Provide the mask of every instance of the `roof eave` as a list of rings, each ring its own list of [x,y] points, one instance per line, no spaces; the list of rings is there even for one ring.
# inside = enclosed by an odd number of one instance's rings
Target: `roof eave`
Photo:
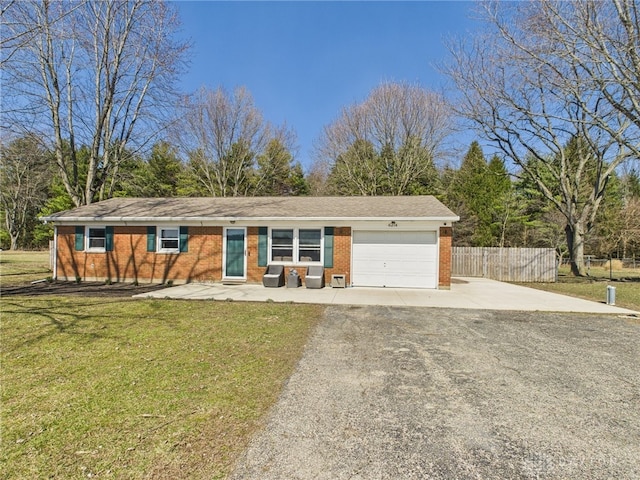
[[[95,223],[120,223],[139,222],[143,223],[154,222],[167,223],[188,222],[205,222],[210,223],[236,221],[237,222],[261,221],[265,222],[276,221],[291,221],[295,222],[302,221],[338,221],[342,222],[349,221],[384,221],[388,220],[403,221],[448,221],[452,222],[459,221],[460,216],[434,216],[412,217],[387,216],[371,217],[253,217],[235,216],[213,217],[121,217],[74,217],[56,216],[39,217],[40,221],[55,223],[71,222],[76,223],[88,222]]]

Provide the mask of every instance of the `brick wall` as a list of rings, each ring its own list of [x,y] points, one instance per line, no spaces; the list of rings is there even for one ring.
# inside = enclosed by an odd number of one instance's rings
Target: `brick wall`
[[[163,283],[170,281],[182,282],[189,281],[216,281],[221,279],[222,257],[222,227],[189,227],[188,252],[170,254],[147,252],[147,227],[114,227],[114,251],[99,253],[75,251],[75,227],[61,226],[58,229],[57,256],[57,278],[64,280],[74,280],[78,277],[87,280],[138,281],[142,282]]]
[[[439,281],[438,285],[440,289],[446,289],[450,288],[451,282],[452,260],[452,227],[440,227],[439,240]]]
[[[189,227],[188,253],[164,254],[146,251],[147,241],[146,227],[114,227],[114,250],[110,252],[96,253],[75,250],[75,226],[59,226],[58,231],[57,254],[57,278],[63,280],[75,280],[78,276],[84,280],[138,281],[143,282],[164,283],[170,280],[179,283],[191,281],[213,282],[222,280],[222,227]],[[334,231],[334,266],[325,270],[325,283],[329,285],[332,274],[345,274],[347,286],[351,280],[351,227],[336,227]],[[449,288],[451,284],[452,252],[452,227],[441,227],[439,251],[439,288]],[[261,283],[265,267],[258,266],[258,227],[247,227],[247,281],[251,283]],[[285,267],[285,276],[294,267],[304,280],[306,266],[293,265]]]
[[[351,254],[351,227],[339,227],[334,229],[334,265],[332,269],[325,269],[325,279],[327,284],[330,282],[332,274],[345,274],[346,276],[345,281],[348,286],[350,283]]]
[[[258,266],[258,227],[247,227],[247,239],[246,243],[247,253],[247,282],[252,283],[262,283],[262,277],[267,267]],[[289,272],[286,270],[285,274]]]
[[[61,280],[74,280],[78,277],[87,281],[103,281],[108,279],[114,281],[164,283],[170,280],[176,283],[195,281],[211,282],[222,280],[222,227],[189,227],[188,252],[170,254],[147,252],[147,226],[132,227],[114,226],[114,251],[100,253],[75,250],[75,226],[59,226],[57,246],[57,278]],[[334,228],[334,267],[325,269],[325,280],[328,286],[332,274],[345,274],[348,284],[350,280],[351,250],[351,229],[348,227]],[[247,227],[247,282],[252,283],[261,283],[265,268],[258,265],[258,227]],[[303,279],[306,272],[306,266],[293,265],[285,267],[285,274],[289,273],[290,269],[295,268]]]
[[[164,283],[170,280],[179,283],[193,281],[213,282],[222,280],[222,227],[189,227],[188,253],[164,254],[146,251],[147,241],[146,227],[114,227],[114,250],[110,252],[96,253],[75,250],[75,226],[59,226],[58,230],[57,255],[57,278],[63,280],[75,280],[78,276],[84,280],[138,281],[143,282]],[[351,227],[336,227],[334,231],[334,266],[325,270],[326,285],[330,283],[332,274],[344,274],[348,285],[351,280]],[[439,288],[449,288],[451,284],[452,252],[452,227],[440,227],[439,262]],[[258,227],[247,227],[247,281],[251,283],[261,283],[265,267],[258,266]],[[294,267],[304,280],[306,266],[293,265],[285,267],[285,276]]]
[[[351,259],[351,227],[334,228],[334,264],[333,268],[325,268],[325,283],[329,285],[332,274],[345,274],[347,283],[349,284]],[[247,281],[251,283],[261,283],[266,267],[262,267],[258,266],[258,227],[247,227]],[[291,269],[295,269],[298,273],[304,282],[304,278],[306,273],[306,265],[294,265],[285,266],[285,280]]]

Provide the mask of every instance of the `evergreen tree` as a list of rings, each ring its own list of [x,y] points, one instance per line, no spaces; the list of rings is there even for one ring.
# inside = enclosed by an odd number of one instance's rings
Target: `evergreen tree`
[[[461,219],[456,226],[456,244],[471,246],[492,246],[504,244],[505,231],[509,213],[507,199],[512,187],[510,179],[502,161],[495,156],[488,165],[478,142],[474,141],[467,152],[458,171],[453,174],[448,186],[447,198],[449,206],[460,215]]]
[[[493,198],[490,206],[492,215],[491,222],[491,233],[495,245],[503,247],[510,243],[508,239],[508,233],[511,228],[512,224],[517,223],[522,220],[519,210],[519,203],[514,190],[509,173],[507,171],[503,161],[495,154],[488,163],[486,176],[488,192],[493,192]]]
[[[176,148],[167,142],[163,141],[155,144],[147,161],[142,168],[139,176],[140,196],[149,197],[172,197],[178,195],[178,186],[180,177],[184,169],[182,162],[178,156]]]
[[[304,177],[300,163],[293,164],[293,156],[280,139],[275,138],[269,141],[263,153],[257,156],[257,169],[254,176],[253,194],[259,196],[291,196],[304,195],[308,194],[309,188]]]
[[[47,216],[59,212],[74,208],[74,204],[58,175],[55,175],[52,179],[51,183],[48,189],[48,199],[38,213],[37,217]],[[38,247],[45,247],[49,240],[53,239],[54,230],[52,224],[44,224],[39,222],[35,227],[33,232],[34,244]]]
[[[331,193],[339,195],[381,195],[383,181],[381,177],[382,171],[380,160],[390,153],[385,148],[379,156],[376,152],[374,146],[370,141],[358,139],[343,153],[338,156],[329,174],[328,181]]]
[[[553,206],[539,190],[529,176],[518,175],[518,179],[514,184],[515,197],[519,205],[519,220],[513,224],[513,230],[510,236],[512,238],[511,245],[529,248],[555,248],[560,253],[567,248],[562,227],[562,217],[556,213]]]
[[[640,175],[635,169],[631,169],[624,177],[623,181],[625,198],[627,199],[636,198],[640,198]]]

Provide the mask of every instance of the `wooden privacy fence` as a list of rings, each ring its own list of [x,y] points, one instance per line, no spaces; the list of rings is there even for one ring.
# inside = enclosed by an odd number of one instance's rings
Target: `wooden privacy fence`
[[[454,247],[452,254],[452,276],[483,277],[502,281],[523,282],[555,282],[557,274],[557,264],[555,250],[551,248],[530,248],[468,247]]]

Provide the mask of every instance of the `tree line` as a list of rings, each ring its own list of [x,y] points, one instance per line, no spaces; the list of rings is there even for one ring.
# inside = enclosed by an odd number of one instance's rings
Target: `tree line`
[[[394,153],[387,145],[377,154],[372,146],[367,147],[370,153],[351,163],[354,168],[372,173],[367,182],[359,172],[346,172],[341,156],[325,176],[313,171],[305,175],[289,149],[279,139],[270,139],[260,153],[246,158],[241,177],[228,178],[229,186],[242,185],[242,191],[226,193],[255,196],[312,195],[386,195],[405,194],[433,194],[462,218],[454,226],[454,245],[460,246],[541,247],[553,248],[566,257],[568,253],[562,215],[525,174],[509,172],[503,160],[495,154],[487,158],[478,142],[473,141],[456,166],[437,167],[427,155],[420,175],[412,176],[408,187],[402,179],[390,180],[382,156],[404,155],[402,144]],[[52,163],[53,152],[41,149],[42,141],[24,136],[0,148],[3,164],[0,177],[1,212],[6,220],[0,231],[0,248],[29,249],[46,247],[52,235],[51,226],[41,224],[37,217],[75,207]],[[210,183],[211,176],[203,176],[201,169],[205,167],[196,152],[186,161],[180,156],[179,148],[166,141],[159,141],[145,155],[129,154],[121,164],[118,177],[113,182],[113,196],[153,197],[220,196],[223,192],[217,183]],[[635,169],[619,174],[614,172],[609,180],[604,198],[585,246],[590,255],[623,258],[640,256],[640,176]],[[588,174],[580,190],[584,196],[590,193],[591,181]],[[79,149],[80,166],[88,164],[89,152]],[[575,148],[575,141],[565,147],[569,150]],[[560,196],[560,185],[552,188]]]
[[[551,246],[567,253],[575,275],[584,274],[584,253],[624,256],[638,253],[638,159],[640,155],[640,43],[640,17],[635,0],[615,0],[606,4],[579,1],[487,2],[477,4],[484,25],[480,31],[448,44],[450,56],[440,69],[454,87],[444,95],[404,82],[381,83],[362,101],[346,107],[320,134],[313,164],[307,173],[296,160],[295,132],[286,125],[275,126],[266,121],[246,89],[203,88],[188,96],[178,91],[175,84],[188,65],[189,43],[178,40],[179,18],[171,3],[143,0],[57,2],[26,0],[3,2],[0,57],[4,84],[1,124],[1,194],[5,225],[0,234],[4,247],[41,246],[50,233],[35,220],[38,215],[118,196],[348,195],[436,195],[461,216],[454,236],[458,245]],[[471,144],[463,158],[451,152],[463,121],[493,153],[486,159],[478,141]]]

